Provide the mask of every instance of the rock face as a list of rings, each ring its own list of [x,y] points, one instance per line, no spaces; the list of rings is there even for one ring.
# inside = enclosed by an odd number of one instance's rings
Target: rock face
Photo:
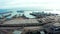
[[[46,34],[60,34],[60,23],[50,23],[52,24],[48,24],[44,25],[44,30]]]
[[[1,24],[7,19],[3,16],[4,17],[0,18],[0,24]]]
[[[40,23],[35,19],[27,19],[17,18],[19,19],[15,19],[4,22],[3,24],[22,24],[33,23]]]
[[[46,23],[56,23],[56,22],[60,23],[60,16],[46,16],[48,17],[38,19],[39,22]]]
[[[60,16],[47,16],[47,17],[36,19],[29,19],[17,18],[10,20],[4,22],[3,25],[12,25],[10,24],[14,25],[14,23],[17,27],[18,24],[22,25],[20,24],[25,24],[26,26],[27,23],[31,25],[33,25],[33,24],[37,25],[35,27],[33,26],[34,27],[30,26],[32,27],[27,26],[29,27],[22,27],[22,31],[24,31],[20,34],[26,34],[26,32],[30,33],[28,32],[32,33],[30,32],[38,32],[42,30],[44,31],[44,28],[49,34],[50,30],[50,27],[54,25],[55,26],[60,26]],[[41,25],[37,26],[38,24],[44,24],[45,25]],[[19,29],[21,28],[15,27]],[[39,23],[37,24],[34,23]],[[7,28],[5,28],[6,29],[7,31]],[[15,30],[17,29],[15,29],[13,28]],[[1,29],[1,28],[0,27],[0,29]],[[8,29],[8,30],[9,30],[10,29]],[[12,28],[11,28],[11,29],[12,29]]]
[[[20,18],[15,18],[11,20],[6,21],[3,24],[10,24],[11,23],[11,24],[18,24],[18,23],[53,23],[53,22],[59,22],[60,23],[60,16],[48,16],[43,18],[38,18],[38,19],[25,19],[21,17]],[[5,19],[2,19],[5,20]],[[18,22],[16,23],[16,22]],[[12,23],[11,22],[12,22]]]
[[[29,25],[33,25],[34,23],[35,26],[39,26],[37,25],[41,26],[43,26],[39,24],[43,24],[46,25],[44,24],[55,23],[60,23],[60,16],[47,16],[47,17],[36,19],[25,19],[21,17],[19,18],[15,18],[11,20],[3,21],[1,22],[4,22],[3,25],[15,25],[13,24],[17,25],[20,24],[20,25],[24,25],[28,24]]]

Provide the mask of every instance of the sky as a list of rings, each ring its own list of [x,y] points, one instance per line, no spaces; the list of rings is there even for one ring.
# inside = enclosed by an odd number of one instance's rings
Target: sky
[[[53,13],[57,13],[60,14],[60,0],[0,0],[0,9],[11,9],[15,8],[26,9],[26,10],[29,9],[29,10],[33,9],[38,10],[42,10],[46,12],[48,12],[49,14],[49,12]],[[16,11],[14,11],[13,14],[14,16],[16,13]],[[50,11],[48,9],[52,9],[54,11]],[[48,10],[49,11],[46,11],[44,10]]]
[[[49,8],[50,10],[50,8],[55,9],[59,9],[60,7],[59,8],[60,4],[60,0],[0,0],[0,9],[4,9],[9,8],[7,9],[12,8],[47,8],[45,9]]]

